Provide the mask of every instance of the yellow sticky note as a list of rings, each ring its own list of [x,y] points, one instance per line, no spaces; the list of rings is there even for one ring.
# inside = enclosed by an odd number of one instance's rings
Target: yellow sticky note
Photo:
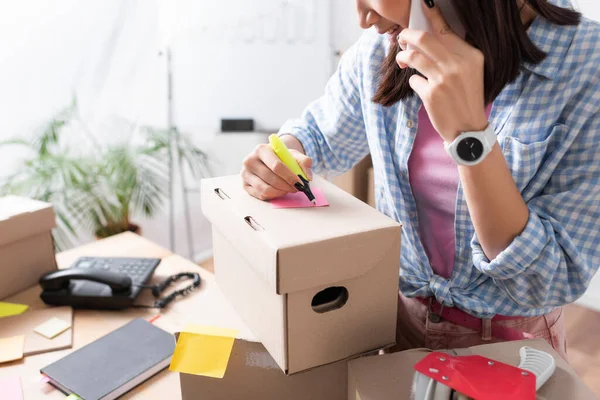
[[[234,330],[223,328],[208,327],[190,324],[180,333],[170,367],[171,371],[179,372],[217,378],[223,378],[225,373],[234,342],[238,332]]]
[[[64,400],[81,400],[81,398],[75,394],[71,394]]]
[[[65,331],[71,327],[70,323],[55,317],[34,328],[35,332],[50,339],[52,339],[61,333]]]
[[[25,336],[15,336],[14,337],[0,338],[0,363],[18,360],[23,358]]]
[[[25,311],[26,311],[28,307],[27,305],[10,303],[2,302],[0,302],[0,318],[5,317],[21,314]]]
[[[216,327],[199,325],[195,324],[187,324],[182,332],[193,333],[199,335],[218,336],[235,338],[239,332],[232,329]]]

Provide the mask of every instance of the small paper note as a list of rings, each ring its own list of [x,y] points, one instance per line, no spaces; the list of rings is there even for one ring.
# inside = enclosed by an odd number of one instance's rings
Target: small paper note
[[[75,394],[70,394],[67,398],[66,396],[66,400],[81,400],[81,398]]]
[[[71,327],[70,323],[55,317],[34,328],[35,332],[50,339],[52,339],[61,333],[65,331]]]
[[[18,360],[23,358],[24,344],[25,339],[24,336],[13,336],[15,337],[0,338],[0,363]]]
[[[322,207],[330,205],[320,188],[311,188],[312,193],[315,197],[316,205],[309,201],[307,196],[302,192],[291,193],[279,198],[271,200],[272,207],[277,209],[282,208],[299,208]]]
[[[28,306],[27,305],[10,303],[2,302],[0,302],[0,318],[5,317],[22,314],[23,312],[27,310]]]
[[[23,396],[22,385],[20,377],[16,376],[12,376],[10,377],[0,378],[0,394],[2,394],[2,400],[23,400]]]
[[[226,370],[236,336],[238,332],[234,330],[223,328],[208,327],[190,324],[180,333],[169,370],[173,371],[204,376],[218,378],[223,378]]]

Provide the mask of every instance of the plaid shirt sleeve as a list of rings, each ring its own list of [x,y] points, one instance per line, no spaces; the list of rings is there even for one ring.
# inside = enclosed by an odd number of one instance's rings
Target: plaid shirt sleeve
[[[471,242],[474,264],[477,269],[490,277],[518,304],[525,307],[545,307],[560,306],[574,301],[583,294],[600,264],[600,182],[600,112],[591,117],[576,134],[576,137],[554,172],[542,193],[528,201],[529,219],[524,231],[500,254],[491,262],[485,255],[476,235]]]
[[[369,153],[365,124],[363,117],[356,70],[359,42],[343,55],[336,72],[328,82],[324,95],[307,107],[300,119],[288,121],[280,130],[279,135],[292,134],[301,142],[307,155],[313,159],[315,172],[325,172],[340,174],[349,170]]]

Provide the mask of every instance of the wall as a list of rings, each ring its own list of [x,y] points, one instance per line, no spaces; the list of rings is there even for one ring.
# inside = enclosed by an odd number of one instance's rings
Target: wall
[[[167,41],[173,45],[174,97],[174,121],[203,148],[212,153],[215,173],[219,175],[239,172],[243,156],[265,139],[265,135],[217,136],[219,117],[253,116],[262,129],[275,130],[286,118],[298,116],[307,103],[319,96],[337,61],[333,48],[347,48],[358,36],[352,3],[345,0],[288,0],[286,15],[281,7],[269,8],[268,4],[283,4],[276,0],[258,0],[250,3],[245,0],[225,0],[217,2],[142,0],[104,0],[100,2],[25,0],[2,4],[0,15],[0,48],[4,49],[0,64],[0,108],[3,112],[0,140],[31,135],[55,113],[69,103],[73,94],[77,95],[79,113],[86,126],[85,133],[78,129],[68,133],[69,146],[76,151],[92,148],[88,135],[107,142],[129,141],[134,134],[118,120],[125,119],[134,123],[164,126],[166,119],[166,62],[157,52]],[[199,211],[199,195],[193,194],[191,198],[196,254],[211,249],[210,227]],[[166,212],[151,221],[140,219],[144,235],[164,245],[169,245]],[[176,251],[188,255],[181,198],[176,198]],[[26,152],[4,149],[0,151],[0,177],[11,173]],[[305,11],[293,30],[280,30],[294,21],[289,12],[294,8]],[[274,29],[262,33],[275,43],[257,43],[257,26],[268,26]],[[301,8],[310,3],[318,6],[317,20],[306,21],[312,10]],[[294,46],[286,45],[296,34],[309,38]],[[233,155],[222,150],[226,147],[232,148]]]
[[[595,20],[600,21],[600,3],[596,0],[574,0],[574,3],[579,10],[583,12],[583,14],[587,17]]]
[[[247,116],[254,118],[259,129],[274,130],[283,124],[289,115],[296,115],[321,92],[333,69],[333,63],[330,34],[330,0],[254,0],[250,3],[246,0],[222,0],[218,2],[200,2],[193,0],[178,0],[167,2],[175,17],[169,18],[167,40],[173,47],[173,62],[175,74],[176,106],[175,119],[180,126],[197,129],[218,130],[220,116],[231,117]]]
[[[358,23],[358,19],[355,6],[355,1],[351,0],[333,0],[332,25],[331,24],[332,33],[333,47],[339,51],[344,51],[354,44],[363,32]]]

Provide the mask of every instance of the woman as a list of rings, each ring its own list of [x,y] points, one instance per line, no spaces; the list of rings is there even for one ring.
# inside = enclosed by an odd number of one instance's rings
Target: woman
[[[309,106],[300,120],[289,122],[280,133],[304,170],[344,172],[370,153],[374,163],[378,210],[403,223],[397,349],[427,346],[433,349],[465,347],[483,343],[533,337],[544,338],[566,359],[562,306],[581,297],[600,263],[600,28],[571,9],[569,0],[451,0],[467,32],[464,40],[451,30],[433,0],[424,0],[424,10],[433,27],[431,34],[408,29],[410,0],[356,0],[362,28],[373,28],[344,56],[323,97]],[[242,174],[247,192],[263,200],[294,192],[299,179],[286,169],[268,146],[260,146],[245,159]]]

